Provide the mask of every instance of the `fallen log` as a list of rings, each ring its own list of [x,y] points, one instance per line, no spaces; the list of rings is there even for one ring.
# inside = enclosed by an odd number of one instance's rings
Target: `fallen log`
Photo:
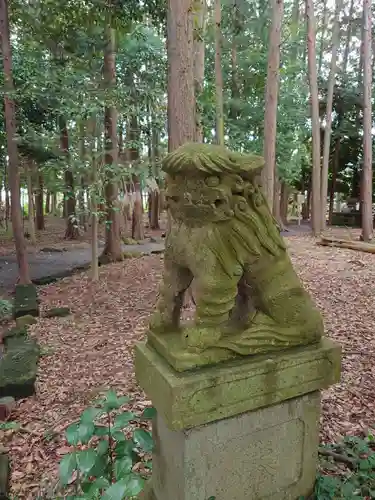
[[[340,239],[334,237],[326,236],[322,236],[320,241],[317,242],[318,245],[323,246],[328,246],[341,248],[354,250],[369,253],[375,254],[375,245],[370,243],[366,243],[361,241],[350,240]]]

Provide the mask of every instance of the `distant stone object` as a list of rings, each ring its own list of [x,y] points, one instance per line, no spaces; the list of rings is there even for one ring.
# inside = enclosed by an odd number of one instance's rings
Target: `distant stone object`
[[[165,269],[158,303],[150,325],[149,342],[179,371],[220,361],[238,356],[274,352],[290,347],[318,342],[323,334],[323,322],[319,312],[293,269],[285,244],[263,194],[256,181],[264,163],[263,158],[255,155],[234,153],[218,146],[199,144],[188,144],[168,155],[163,164],[167,177],[166,201],[172,217],[172,224],[167,239],[164,259]],[[194,279],[195,288],[196,314],[194,323],[183,327],[180,334],[180,315],[184,294]]]
[[[10,469],[10,463],[8,453],[6,449],[0,444],[0,500],[9,500],[9,491]]]
[[[71,311],[69,307],[55,307],[46,311],[44,315],[46,318],[61,317],[69,316],[71,313]]]
[[[34,316],[30,315],[24,315],[26,316],[21,316],[16,319],[16,326],[20,328],[37,323],[37,319]]]
[[[17,399],[24,398],[32,395],[35,391],[35,385],[39,355],[39,348],[35,340],[28,337],[26,326],[11,329],[3,335],[2,340],[6,349],[0,360],[0,398],[11,396]]]
[[[29,284],[25,285],[21,284],[17,284],[15,288],[14,310],[13,313],[15,319],[21,316],[30,315],[35,317],[39,317],[39,303],[37,295],[37,290],[34,284]]]

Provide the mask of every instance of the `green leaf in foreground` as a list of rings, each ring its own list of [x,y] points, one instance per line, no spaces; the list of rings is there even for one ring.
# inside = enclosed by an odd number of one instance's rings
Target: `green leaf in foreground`
[[[97,456],[96,451],[92,449],[89,449],[81,451],[77,454],[77,460],[79,469],[83,475],[87,475],[91,470],[95,464]]]
[[[129,474],[128,476],[115,483],[108,488],[102,497],[102,500],[122,500],[127,497],[132,497],[136,496],[143,490],[145,481],[140,477],[133,474]]]
[[[146,407],[142,414],[141,418],[144,419],[149,420],[153,419],[156,415],[156,409],[153,407],[148,407],[147,409]]]
[[[136,443],[139,448],[146,452],[151,452],[153,448],[154,445],[153,440],[151,434],[147,431],[143,429],[137,429],[134,431],[133,438],[134,442]]]
[[[131,456],[127,456],[122,458],[115,461],[114,467],[115,477],[117,481],[123,478],[127,475],[131,473],[133,465],[133,462]]]
[[[59,475],[61,484],[64,486],[68,485],[68,484],[72,477],[73,472],[77,469],[77,463],[76,452],[70,453],[64,456],[60,462],[59,467]]]

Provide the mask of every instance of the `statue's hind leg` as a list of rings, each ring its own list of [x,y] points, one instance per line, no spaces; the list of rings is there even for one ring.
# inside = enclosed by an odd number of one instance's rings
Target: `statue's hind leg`
[[[229,335],[221,339],[218,344],[218,347],[226,348],[241,355],[249,355],[270,352],[297,346],[300,345],[305,345],[319,341],[320,335],[319,331],[304,332],[300,324],[296,325],[279,325],[273,318],[258,310],[253,317],[250,326],[246,329],[233,335]]]

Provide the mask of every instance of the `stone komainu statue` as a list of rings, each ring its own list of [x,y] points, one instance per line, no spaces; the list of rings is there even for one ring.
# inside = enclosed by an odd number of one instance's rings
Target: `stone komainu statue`
[[[150,324],[149,341],[159,350],[162,343],[165,355],[186,360],[186,368],[219,361],[238,355],[252,355],[317,342],[323,334],[323,323],[320,314],[302,285],[293,268],[277,224],[270,211],[267,202],[256,181],[264,164],[263,157],[231,152],[223,147],[203,144],[187,144],[167,155],[163,163],[163,169],[167,175],[166,201],[172,218],[172,224],[166,242],[164,275],[156,310]],[[180,326],[180,316],[184,295],[193,280],[196,306],[195,320],[191,324]]]

